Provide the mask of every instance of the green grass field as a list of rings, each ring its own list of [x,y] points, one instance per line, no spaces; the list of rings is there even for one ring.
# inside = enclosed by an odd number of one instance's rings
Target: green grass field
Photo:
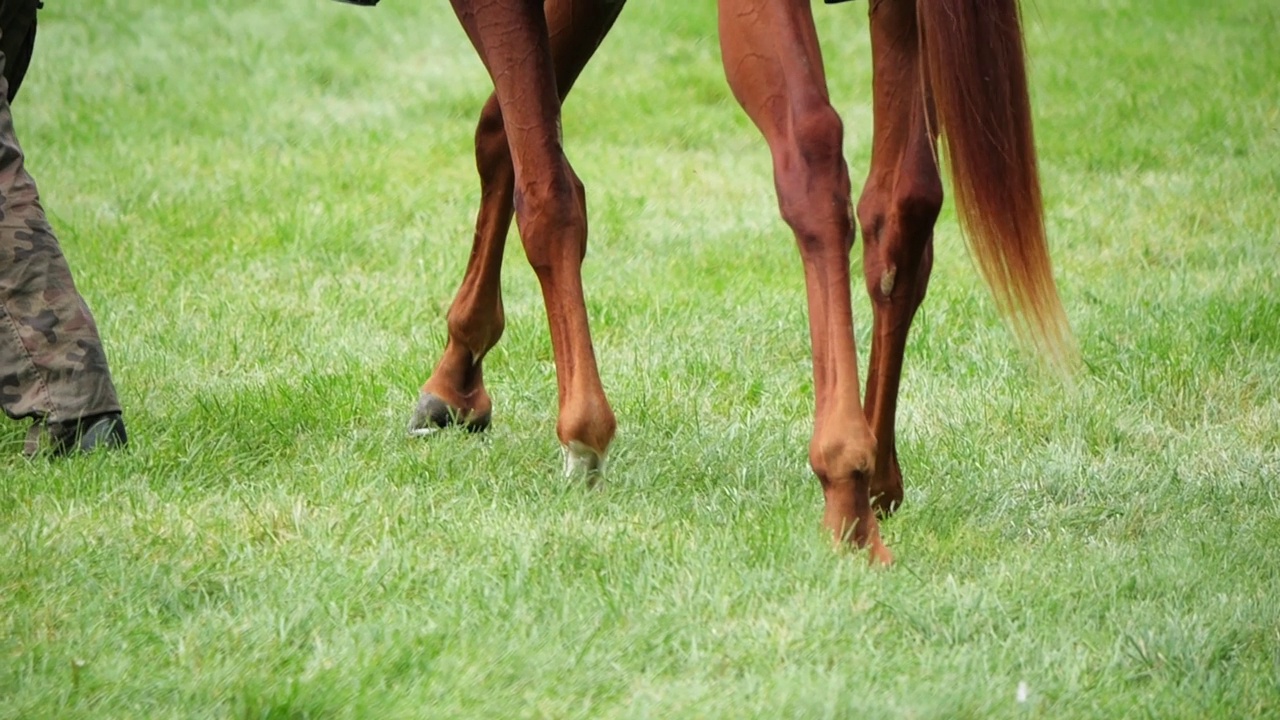
[[[477,191],[469,139],[489,83],[445,3],[389,0],[373,11],[325,1],[51,2],[43,13],[35,61],[15,108],[18,129],[56,230],[102,329],[134,439],[129,452],[60,462],[20,457],[24,425],[0,422],[0,718],[765,718],[1280,717],[1280,9],[1264,1],[1038,0],[1025,8],[1048,221],[1062,293],[1086,362],[1072,386],[1053,381],[1011,339],[967,256],[949,207],[939,224],[936,274],[910,344],[899,426],[907,505],[883,528],[899,562],[885,572],[829,547],[818,527],[821,493],[807,466],[812,384],[799,257],[775,207],[767,149],[729,95],[718,62],[713,3],[634,3],[565,108],[566,148],[589,189],[592,241],[585,272],[598,357],[621,426],[604,492],[565,484],[554,432],[555,375],[537,284],[514,241],[506,263],[507,336],[486,362],[496,421],[489,435],[407,439],[403,425],[445,339],[444,316],[468,255]],[[867,169],[871,136],[866,3],[815,7],[856,186]],[[858,335],[866,349],[871,311],[858,282]]]

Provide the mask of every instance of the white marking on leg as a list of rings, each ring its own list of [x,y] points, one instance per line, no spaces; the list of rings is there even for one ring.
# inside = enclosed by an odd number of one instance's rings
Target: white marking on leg
[[[572,441],[562,447],[565,460],[565,473],[568,478],[585,477],[589,485],[594,485],[603,475],[606,458],[603,454],[578,441]]]

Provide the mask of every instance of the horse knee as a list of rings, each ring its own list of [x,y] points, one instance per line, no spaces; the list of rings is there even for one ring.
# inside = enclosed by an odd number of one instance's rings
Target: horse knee
[[[815,102],[795,112],[792,121],[792,138],[800,159],[811,168],[829,167],[842,161],[843,125],[839,115],[828,102]]]
[[[548,173],[522,183],[517,187],[515,200],[518,224],[528,260],[540,278],[565,263],[580,264],[585,256],[587,227],[585,197],[585,188],[566,165],[564,172]]]
[[[835,237],[848,249],[852,241],[848,175],[843,156],[843,125],[839,116],[828,102],[815,102],[793,112],[788,143],[775,160],[775,178],[782,217],[793,230],[802,245]]]

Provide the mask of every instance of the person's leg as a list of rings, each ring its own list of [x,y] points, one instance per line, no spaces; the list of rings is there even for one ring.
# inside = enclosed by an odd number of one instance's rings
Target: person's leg
[[[124,444],[126,439],[120,408],[97,329],[89,309],[77,291],[68,266],[40,204],[35,182],[25,169],[8,102],[11,87],[19,84],[26,63],[11,64],[3,56],[4,71],[0,79],[0,409],[15,419],[32,418],[38,423],[26,449],[30,453],[39,450],[39,432],[45,430],[53,452],[63,453]],[[0,2],[0,50],[30,51],[37,2]]]

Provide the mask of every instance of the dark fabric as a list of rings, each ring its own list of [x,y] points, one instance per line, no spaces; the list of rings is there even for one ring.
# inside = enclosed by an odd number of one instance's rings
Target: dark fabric
[[[8,82],[7,98],[11,103],[16,95],[29,66],[34,46],[37,24],[37,11],[42,4],[37,0],[0,0],[0,51],[4,58],[3,78]]]

